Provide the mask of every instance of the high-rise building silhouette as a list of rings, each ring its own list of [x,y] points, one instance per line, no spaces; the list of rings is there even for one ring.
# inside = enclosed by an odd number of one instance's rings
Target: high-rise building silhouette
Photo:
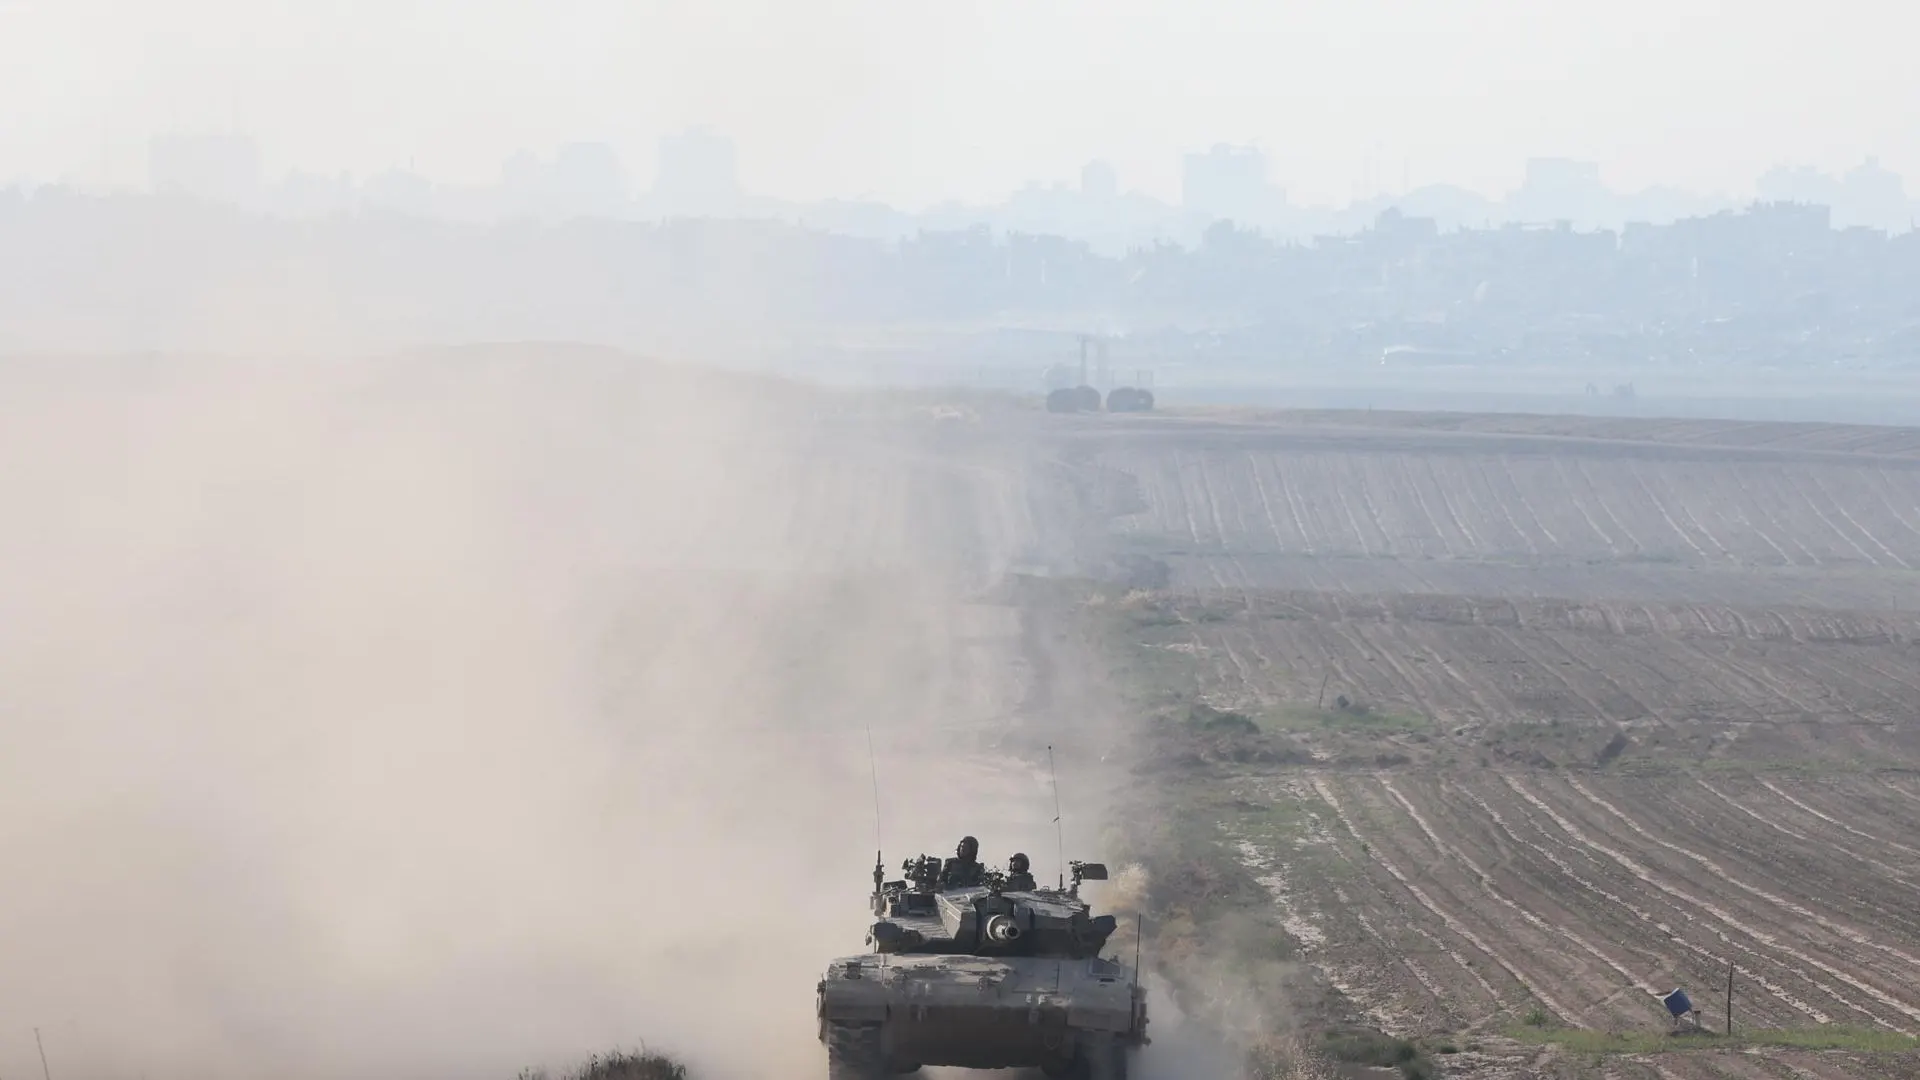
[[[551,195],[559,210],[568,216],[611,218],[623,216],[629,196],[628,182],[623,165],[614,149],[604,143],[577,142],[563,145],[556,154],[550,174]]]
[[[1244,222],[1261,220],[1265,216],[1274,193],[1266,181],[1267,162],[1264,154],[1256,148],[1217,144],[1204,153],[1189,153],[1184,157],[1182,203],[1187,212],[1202,214],[1209,219],[1232,219]]]
[[[1118,185],[1117,172],[1110,163],[1100,160],[1088,162],[1081,170],[1080,190],[1082,195],[1094,200],[1109,200],[1118,196]]]
[[[1533,222],[1568,221],[1583,228],[1605,223],[1612,196],[1601,180],[1598,163],[1558,158],[1532,158],[1527,161],[1524,183],[1506,199],[1508,207],[1520,220]]]
[[[652,191],[655,210],[670,216],[703,216],[724,214],[738,206],[740,195],[736,150],[732,141],[723,135],[704,129],[694,129],[660,139],[658,146],[658,170]]]

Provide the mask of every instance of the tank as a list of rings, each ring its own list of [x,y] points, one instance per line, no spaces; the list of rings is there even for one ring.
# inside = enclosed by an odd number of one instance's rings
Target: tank
[[[873,1080],[929,1067],[1042,1069],[1048,1077],[1082,1080],[1124,1080],[1132,1053],[1147,1042],[1146,998],[1135,967],[1101,955],[1117,925],[1112,915],[1094,915],[1079,895],[1082,882],[1106,880],[1106,867],[1097,863],[1071,862],[1071,886],[1036,888],[1030,875],[983,869],[965,885],[943,879],[941,860],[924,854],[903,864],[904,880],[887,881],[877,859],[866,953],[835,959],[818,985],[819,1031],[827,1053],[829,1080]]]

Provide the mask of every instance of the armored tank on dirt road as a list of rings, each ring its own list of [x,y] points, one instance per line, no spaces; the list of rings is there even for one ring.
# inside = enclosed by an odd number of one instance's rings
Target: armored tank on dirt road
[[[829,1080],[874,1080],[932,1065],[976,1069],[1040,1068],[1050,1077],[1080,1080],[1124,1080],[1131,1051],[1146,1043],[1147,1005],[1136,968],[1100,955],[1117,926],[1113,915],[1093,915],[1079,894],[1082,881],[1107,878],[1103,864],[1073,862],[1071,886],[1036,888],[1024,855],[1015,856],[1007,872],[987,868],[976,861],[977,845],[968,837],[954,860],[922,855],[903,864],[904,880],[887,881],[877,856],[868,953],[835,959],[817,988],[820,1037],[827,1050]]]

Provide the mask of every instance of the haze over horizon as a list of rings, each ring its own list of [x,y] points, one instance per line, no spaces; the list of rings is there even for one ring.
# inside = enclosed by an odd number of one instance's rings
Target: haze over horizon
[[[1780,2],[1731,6],[1701,1],[1563,5],[1550,12],[1499,0],[1462,0],[1444,12],[1394,0],[1340,5],[1318,0],[1281,10],[1233,2],[986,4],[939,10],[848,0],[825,11],[763,0],[625,5],[599,0],[542,5],[501,0],[315,4],[188,0],[159,7],[112,0],[0,6],[0,100],[23,104],[0,129],[0,177],[132,186],[145,180],[149,139],[170,133],[241,129],[260,138],[267,170],[370,173],[401,166],[447,182],[492,183],[517,149],[604,140],[643,174],[657,138],[708,125],[736,139],[743,188],[783,199],[870,198],[912,210],[947,200],[992,201],[1031,182],[1072,181],[1089,159],[1111,161],[1125,189],[1177,200],[1182,155],[1220,142],[1262,146],[1274,181],[1298,204],[1325,204],[1439,182],[1494,196],[1519,184],[1528,157],[1557,156],[1597,162],[1607,185],[1623,192],[1658,186],[1742,196],[1774,165],[1805,165],[1836,174],[1875,156],[1896,173],[1920,174],[1920,144],[1901,106],[1920,93],[1920,72],[1898,62],[1901,35],[1875,31],[1885,16],[1855,0],[1824,8],[1817,22]]]

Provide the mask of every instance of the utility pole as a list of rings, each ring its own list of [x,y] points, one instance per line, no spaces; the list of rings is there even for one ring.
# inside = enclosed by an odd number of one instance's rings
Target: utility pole
[[[1726,1024],[1725,1033],[1730,1039],[1733,1033],[1732,1018],[1733,987],[1735,967],[1733,961],[1730,959],[1727,977],[1726,1002]]]

